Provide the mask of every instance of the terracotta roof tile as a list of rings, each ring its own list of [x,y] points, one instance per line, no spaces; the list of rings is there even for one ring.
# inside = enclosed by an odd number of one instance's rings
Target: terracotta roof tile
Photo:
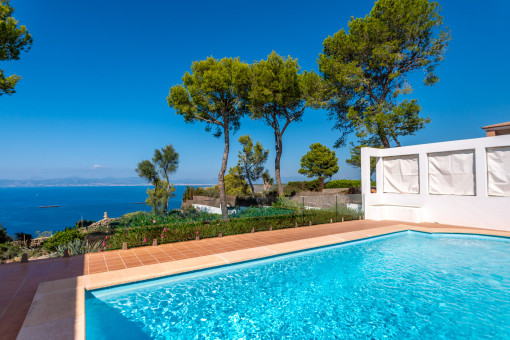
[[[505,123],[500,123],[486,126],[482,127],[482,129],[486,129],[502,127],[506,127],[506,126],[510,127],[510,122],[503,122]]]

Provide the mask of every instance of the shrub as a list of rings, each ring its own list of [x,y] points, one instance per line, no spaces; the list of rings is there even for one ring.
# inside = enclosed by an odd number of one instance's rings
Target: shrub
[[[187,186],[183,195],[183,202],[187,200],[192,200],[195,195],[198,196],[204,196],[214,198],[219,198],[219,190],[217,184],[216,186],[210,187],[199,187],[195,188],[190,186]]]
[[[241,218],[254,217],[275,216],[293,214],[294,210],[285,208],[280,206],[275,206],[269,207],[250,207],[237,213],[231,214],[229,218]]]
[[[98,252],[102,249],[102,245],[103,241],[101,240],[94,242],[89,243],[87,240],[78,239],[74,239],[74,240],[67,243],[58,245],[56,249],[57,256],[64,256],[65,249],[69,249],[69,255],[75,255],[89,253]]]
[[[216,219],[222,217],[219,215],[211,214],[198,211],[192,207],[182,211],[180,210],[173,210],[164,215],[156,215],[153,213],[149,213],[141,211],[132,213],[125,214],[110,224],[111,226],[116,228],[123,227],[154,226],[154,220],[158,224],[166,224],[190,221],[200,221]]]
[[[87,227],[91,225],[96,222],[93,220],[80,220],[76,222],[75,225],[76,228],[82,228]]]
[[[16,243],[10,243],[6,243],[0,244],[0,264],[8,260],[12,260],[16,258],[20,258],[23,253],[27,253],[29,258],[36,257],[43,255],[41,250],[38,248],[27,248],[20,244]]]
[[[193,199],[194,187],[188,186],[187,185],[183,195],[182,201],[184,202],[188,200],[192,200]]]
[[[264,195],[268,198],[273,198],[278,197],[278,191],[276,186],[274,187],[273,187],[268,191]]]
[[[8,235],[5,228],[4,229],[1,223],[0,224],[0,243],[3,243],[12,241],[11,237]]]
[[[15,234],[16,241],[19,241],[24,243],[26,247],[30,246],[32,238],[32,235],[21,232]]]
[[[343,179],[339,180],[333,180],[328,182],[325,187],[328,188],[343,188],[360,187],[361,185],[361,180],[352,180]]]
[[[310,181],[300,181],[288,182],[285,186],[284,191],[284,195],[287,196],[292,196],[299,192],[306,191],[318,191],[319,187],[319,181],[317,180],[314,180]]]
[[[201,195],[206,196],[212,198],[219,198],[219,189],[217,184],[216,186],[204,188],[198,188],[196,189],[200,189],[200,194],[197,193],[197,195]]]
[[[146,224],[150,223],[150,217],[148,216],[155,216],[155,215],[151,213],[147,213],[143,211],[135,211],[137,212],[128,213],[116,219],[111,223],[110,222],[110,226],[126,226],[137,223],[138,224]]]
[[[336,188],[346,188],[361,187],[361,180],[349,180],[343,179],[341,180],[333,180],[328,182],[325,186],[325,187],[329,189]],[[375,186],[375,181],[371,181],[371,186]]]
[[[20,255],[22,251],[20,246],[18,245],[13,244],[9,243],[3,243],[1,244],[0,245],[0,263],[2,263],[6,261],[7,260],[20,256]]]
[[[50,238],[43,243],[43,247],[46,251],[51,252],[56,251],[58,246],[62,244],[66,244],[77,239],[83,240],[86,237],[76,229],[72,228],[67,228],[64,230],[56,233]]]
[[[273,203],[272,207],[278,207],[287,209],[291,209],[297,212],[301,211],[302,206],[299,202],[295,201],[292,201],[290,198],[286,197],[279,197],[277,201],[278,202]]]

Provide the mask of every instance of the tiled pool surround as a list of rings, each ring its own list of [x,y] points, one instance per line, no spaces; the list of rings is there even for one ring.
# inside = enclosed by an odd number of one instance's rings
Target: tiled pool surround
[[[135,253],[141,263],[131,267],[132,262],[123,260],[124,251],[115,252],[124,264],[124,269],[109,264],[107,256],[114,258],[115,254],[93,254],[88,259],[88,275],[61,280],[41,283],[38,289],[27,317],[17,339],[40,339],[42,334],[52,338],[66,338],[83,339],[85,335],[85,321],[84,290],[99,288],[139,281],[228,264],[313,248],[346,242],[406,230],[412,230],[425,232],[458,233],[493,235],[510,237],[510,232],[435,225],[405,225],[387,221],[381,226],[381,222],[367,221],[348,222],[351,227],[359,226],[353,231],[344,231],[350,229],[348,223],[333,224],[311,227],[232,236],[223,238],[179,243],[178,244],[136,249],[130,252],[147,252],[153,259],[146,255],[141,257]],[[170,246],[179,253],[193,255],[182,259],[177,259],[168,254],[158,259],[158,253],[165,253],[161,247]],[[101,255],[106,271],[99,271],[95,264],[100,263]],[[237,242],[231,242],[233,238],[238,238]],[[195,250],[191,244],[195,244]],[[184,248],[185,244],[189,249]]]

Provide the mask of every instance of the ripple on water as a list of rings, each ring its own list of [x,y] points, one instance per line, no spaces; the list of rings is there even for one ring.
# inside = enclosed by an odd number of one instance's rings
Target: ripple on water
[[[87,299],[87,339],[102,339],[107,333],[97,321],[115,313],[121,321],[139,328],[147,337],[159,339],[262,339],[331,338],[355,339],[362,338],[418,338],[422,339],[481,338],[503,339],[510,337],[510,242],[503,239],[454,236],[431,236],[424,234],[407,232],[391,236],[241,265],[206,271],[188,277],[156,280],[147,285],[119,293],[114,289],[101,291],[97,298],[90,294]],[[140,337],[134,333],[123,335],[125,339]]]

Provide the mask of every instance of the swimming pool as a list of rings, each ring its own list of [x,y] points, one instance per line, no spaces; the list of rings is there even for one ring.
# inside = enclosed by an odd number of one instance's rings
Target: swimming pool
[[[137,283],[86,292],[86,339],[175,339],[231,339],[362,338],[418,338],[422,339],[483,338],[510,338],[510,242],[507,238],[440,234],[434,235],[408,231],[390,235],[260,260]]]

